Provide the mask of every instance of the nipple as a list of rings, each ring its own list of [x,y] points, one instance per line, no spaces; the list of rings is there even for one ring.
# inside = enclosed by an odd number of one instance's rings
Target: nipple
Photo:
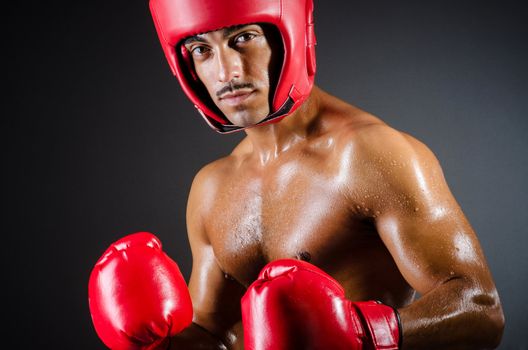
[[[301,251],[303,252],[299,252],[296,256],[297,259],[300,260],[308,262],[311,260],[311,255],[310,253],[306,251]]]

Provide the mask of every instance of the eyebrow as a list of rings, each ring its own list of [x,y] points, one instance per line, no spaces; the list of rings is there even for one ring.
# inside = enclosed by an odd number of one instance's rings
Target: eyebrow
[[[204,33],[203,33],[192,36],[189,37],[184,40],[183,45],[187,45],[193,42],[202,42],[206,44],[207,40],[201,36],[208,33],[208,32]],[[228,27],[222,29],[222,33],[224,38],[229,36],[234,32],[238,30],[243,27],[251,25],[252,24],[245,24],[241,25],[236,25]]]

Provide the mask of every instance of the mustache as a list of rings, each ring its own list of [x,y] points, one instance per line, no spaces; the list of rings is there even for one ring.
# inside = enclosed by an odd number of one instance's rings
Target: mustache
[[[226,93],[231,92],[233,92],[237,90],[249,88],[253,89],[254,88],[253,84],[249,83],[240,83],[236,84],[231,82],[216,92],[216,96],[219,98]]]

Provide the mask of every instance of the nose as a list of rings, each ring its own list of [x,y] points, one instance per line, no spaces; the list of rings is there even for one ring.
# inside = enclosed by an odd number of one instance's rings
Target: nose
[[[218,81],[222,83],[226,83],[241,77],[242,71],[242,61],[239,52],[231,48],[228,47],[218,51],[217,59],[218,71]]]

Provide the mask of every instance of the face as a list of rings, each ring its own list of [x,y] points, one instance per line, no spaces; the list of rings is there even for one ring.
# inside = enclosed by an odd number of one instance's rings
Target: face
[[[198,35],[187,39],[184,44],[186,48],[190,53],[193,60],[196,73],[216,105],[232,124],[244,127],[254,125],[266,117],[270,112],[270,102],[272,92],[269,87],[273,85],[278,65],[277,53],[281,51],[276,48],[278,44],[275,36],[271,35],[270,28],[255,24],[241,26],[231,27]]]

